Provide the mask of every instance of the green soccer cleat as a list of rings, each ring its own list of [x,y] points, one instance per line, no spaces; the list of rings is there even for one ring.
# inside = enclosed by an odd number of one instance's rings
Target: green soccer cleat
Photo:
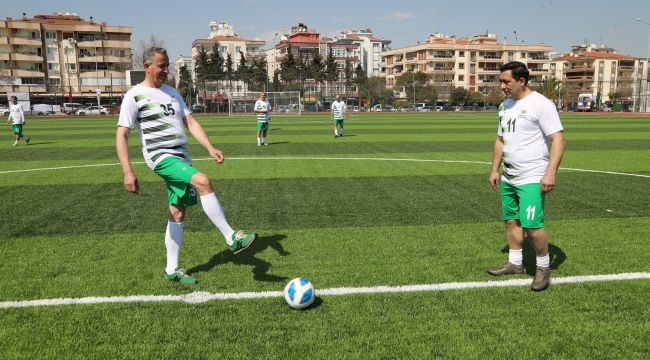
[[[237,254],[242,251],[249,247],[257,237],[257,234],[253,232],[247,232],[243,230],[240,230],[232,234],[232,244],[228,246],[231,251],[235,254]]]
[[[172,281],[180,283],[180,284],[188,286],[193,285],[197,283],[197,280],[186,273],[184,269],[181,269],[177,268],[173,274],[164,274],[164,278],[170,281]]]

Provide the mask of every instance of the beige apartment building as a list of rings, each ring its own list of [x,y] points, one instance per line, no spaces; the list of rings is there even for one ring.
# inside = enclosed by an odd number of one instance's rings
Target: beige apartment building
[[[194,82],[196,78],[195,67],[199,49],[203,47],[210,55],[215,45],[224,61],[224,67],[226,58],[230,55],[233,63],[233,71],[238,69],[242,55],[247,59],[266,57],[266,53],[262,49],[266,42],[262,40],[251,40],[242,38],[235,33],[235,28],[223,21],[219,22],[213,21],[209,23],[210,31],[208,38],[202,39],[197,39],[192,42],[191,55],[191,68],[188,69]],[[232,94],[241,93],[247,91],[246,86],[242,81],[233,81],[229,83],[225,81],[219,81],[214,83],[208,84],[205,94],[207,98],[199,102],[202,102],[208,99],[223,101],[224,93],[226,91]],[[187,66],[187,59],[178,58],[177,63],[183,62]],[[204,95],[202,90],[198,95],[202,99]]]
[[[102,96],[120,96],[128,90],[125,77],[126,70],[130,69],[132,60],[131,45],[132,28],[128,26],[112,26],[105,23],[82,19],[75,13],[58,13],[50,15],[36,15],[32,18],[23,17],[19,19],[8,18],[0,21],[0,94],[15,93],[27,93],[38,102],[60,103],[60,100],[82,102]]]
[[[450,93],[454,88],[461,87],[471,92],[479,92],[485,95],[499,91],[499,65],[511,61],[520,61],[526,64],[531,74],[530,81],[532,85],[540,82],[548,76],[549,53],[554,47],[545,44],[499,43],[496,36],[492,34],[477,35],[470,38],[458,38],[441,34],[435,34],[427,37],[425,43],[382,52],[382,71],[380,76],[385,77],[388,88],[394,87],[396,77],[402,74],[412,72],[421,72],[432,74],[430,84],[438,88],[439,100],[443,101],[447,99]],[[406,98],[405,89],[394,89],[398,97]]]
[[[645,59],[617,53],[614,49],[603,45],[599,47],[592,44],[573,45],[571,52],[554,57],[550,65],[551,74],[564,82],[564,88],[562,96],[565,107],[577,102],[580,94],[591,94],[596,108],[600,109],[616,101],[630,108],[634,107],[634,111],[647,111],[647,94],[642,90],[647,78],[647,66]]]

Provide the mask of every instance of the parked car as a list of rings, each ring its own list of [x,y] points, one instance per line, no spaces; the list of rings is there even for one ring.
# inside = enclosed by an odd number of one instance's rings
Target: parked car
[[[433,106],[428,105],[423,107],[422,107],[418,110],[421,112],[428,112],[435,111],[435,107]]]
[[[347,106],[347,111],[350,112],[359,112],[359,108],[358,106],[348,105]]]
[[[80,109],[75,112],[75,115],[83,116],[86,115],[107,115],[108,113],[108,109],[102,106],[91,106],[89,107]]]
[[[7,116],[9,115],[9,111],[8,107],[2,106],[0,106],[0,114],[4,115],[2,116]]]
[[[196,104],[192,106],[191,111],[194,113],[204,113],[205,111],[205,106],[200,104]]]

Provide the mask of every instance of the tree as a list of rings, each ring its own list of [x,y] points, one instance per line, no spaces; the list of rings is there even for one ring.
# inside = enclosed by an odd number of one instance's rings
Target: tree
[[[348,92],[349,93],[353,83],[353,71],[351,62],[349,58],[346,58],[344,71],[345,81],[346,92]]]
[[[144,70],[143,66],[145,54],[148,49],[154,47],[165,48],[164,41],[158,38],[153,34],[147,39],[140,39],[134,51],[132,59],[132,68],[135,70]]]
[[[361,88],[360,92],[362,96],[367,98],[371,106],[378,102],[382,102],[381,101],[386,93],[386,83],[385,78],[374,76],[369,78]]]
[[[466,104],[469,96],[469,94],[467,90],[461,87],[460,87],[453,89],[450,94],[449,99],[451,104],[456,105],[462,106],[462,105]]]
[[[239,65],[235,73],[237,79],[243,82],[247,85],[250,85],[251,77],[250,70],[243,52],[240,51],[240,60]]]
[[[285,58],[280,62],[280,74],[281,80],[287,84],[291,84],[293,81],[297,79],[296,65],[296,61],[293,55],[290,45],[287,49],[287,54]]]
[[[561,89],[563,85],[562,81],[552,76],[550,76],[543,81],[537,86],[532,89],[540,93],[549,99],[555,102],[558,97],[558,93]]]
[[[224,60],[220,53],[218,44],[216,42],[213,46],[209,55],[209,62],[208,69],[209,67],[208,76],[208,80],[211,81],[218,82],[223,79],[224,70],[223,70]]]
[[[179,70],[179,79],[178,90],[180,94],[185,100],[188,105],[192,103],[190,96],[191,96],[191,90],[192,86],[191,75],[187,67],[183,65]]]
[[[306,71],[308,75],[307,76],[312,78],[319,84],[319,88],[325,76],[324,72],[325,66],[322,61],[322,58],[320,54],[319,50],[315,50],[311,62],[307,68]]]
[[[333,49],[334,48],[330,47],[328,53],[325,63],[325,69],[324,80],[329,84],[329,88],[333,87],[332,86],[332,82],[338,80],[338,70],[334,55],[333,54]]]
[[[493,105],[499,105],[504,99],[504,97],[500,91],[493,91],[489,93],[485,99],[486,104]]]
[[[197,54],[195,62],[195,69],[196,83],[200,85],[203,91],[203,99],[205,102],[206,96],[206,82],[208,81],[209,73],[209,62],[208,55],[204,47],[200,46],[197,50]]]
[[[251,77],[251,85],[257,90],[266,89],[266,85],[268,80],[267,67],[267,63],[265,58],[260,58],[256,59],[253,59],[250,69]]]
[[[365,85],[368,79],[366,72],[363,69],[360,63],[356,65],[355,72],[355,81],[354,81],[357,86],[358,91],[359,90],[361,86]]]
[[[233,81],[235,75],[234,70],[234,65],[231,54],[229,53],[228,52],[227,57],[225,63],[225,75],[228,82],[228,86],[229,92],[232,88],[232,79]]]

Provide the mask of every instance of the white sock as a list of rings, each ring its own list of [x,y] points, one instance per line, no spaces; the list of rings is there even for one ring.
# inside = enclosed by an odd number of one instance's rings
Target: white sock
[[[226,240],[227,245],[232,245],[232,235],[234,232],[233,230],[226,220],[225,214],[222,207],[219,202],[214,192],[207,195],[201,196],[201,203],[204,211],[208,217],[220,231]]]
[[[336,128],[334,131],[335,136],[336,135],[338,135],[338,131]]]
[[[339,131],[339,134],[342,135],[343,135],[343,129],[342,127]]]
[[[550,258],[548,253],[546,256],[541,257],[537,256],[536,259],[536,266],[539,267],[546,268],[550,267]]]
[[[261,137],[258,137],[257,140],[258,145],[262,144],[261,143]]]
[[[513,249],[509,250],[509,262],[514,265],[522,265],[523,259],[523,251],[522,249],[516,250],[511,250]]]
[[[261,139],[261,143],[264,144],[265,144],[265,137],[262,137]]]
[[[178,267],[180,250],[183,241],[183,236],[184,232],[183,227],[183,222],[179,223],[171,221],[168,221],[168,223],[165,235],[165,242],[167,253],[167,264],[165,270],[167,274],[173,274]]]

